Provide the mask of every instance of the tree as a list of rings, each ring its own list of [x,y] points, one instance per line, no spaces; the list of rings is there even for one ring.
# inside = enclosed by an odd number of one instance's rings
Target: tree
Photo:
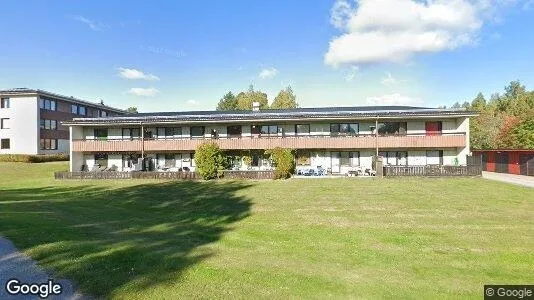
[[[481,111],[485,109],[486,105],[486,101],[482,93],[478,93],[477,97],[472,101],[471,105],[471,109],[478,111]]]
[[[294,175],[295,169],[295,161],[293,153],[291,149],[277,147],[266,151],[266,154],[270,155],[271,159],[275,166],[275,179],[285,179],[290,178],[293,173]]]
[[[236,98],[237,102],[236,110],[252,110],[253,102],[260,102],[260,109],[268,109],[268,101],[267,94],[259,91],[255,91],[251,84],[248,91],[239,93]]]
[[[298,106],[297,102],[296,101],[296,97],[292,90],[290,86],[288,86],[285,90],[281,90],[277,96],[275,98],[272,104],[271,105],[271,109],[282,109],[297,108]]]
[[[203,179],[207,180],[217,178],[222,175],[223,171],[226,167],[226,160],[223,152],[215,142],[206,142],[197,146],[194,157],[197,169]]]
[[[226,111],[237,110],[237,100],[235,95],[230,91],[221,98],[216,109],[216,110],[221,111]]]
[[[128,107],[126,111],[129,113],[138,113],[137,107],[133,106],[132,107]]]
[[[516,142],[515,148],[530,149],[534,149],[534,118],[523,122],[511,130],[511,134]]]

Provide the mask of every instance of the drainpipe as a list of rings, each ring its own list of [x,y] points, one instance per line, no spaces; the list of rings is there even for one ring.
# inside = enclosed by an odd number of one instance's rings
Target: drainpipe
[[[140,122],[141,130],[141,147],[142,145],[141,149],[142,159],[144,159],[144,127],[142,122]]]
[[[378,115],[375,121],[375,140],[376,152],[376,156],[377,158],[379,153],[378,140]]]

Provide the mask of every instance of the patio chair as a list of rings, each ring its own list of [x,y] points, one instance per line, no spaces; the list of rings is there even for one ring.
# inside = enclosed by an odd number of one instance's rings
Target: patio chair
[[[88,166],[84,164],[83,164],[80,169],[81,172],[85,172],[89,171]]]
[[[115,165],[113,165],[106,171],[110,172],[114,172],[118,171],[118,167]]]

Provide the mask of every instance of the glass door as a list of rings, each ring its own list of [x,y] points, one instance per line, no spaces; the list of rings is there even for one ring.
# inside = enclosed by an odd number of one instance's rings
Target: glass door
[[[331,152],[331,165],[332,173],[340,173],[340,161],[341,153],[339,152]]]

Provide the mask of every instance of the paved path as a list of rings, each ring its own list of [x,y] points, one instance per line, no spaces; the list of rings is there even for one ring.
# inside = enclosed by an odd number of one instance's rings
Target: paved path
[[[482,172],[482,174],[483,178],[500,181],[518,185],[526,186],[529,187],[534,188],[534,176],[529,176],[510,174],[490,172]]]
[[[11,279],[15,278],[25,283],[46,283],[51,276],[39,268],[32,259],[18,251],[10,241],[0,236],[0,299],[16,300],[23,299],[39,299],[39,297],[25,295],[13,296],[8,294],[6,290],[6,283]],[[45,299],[66,299],[73,300],[88,299],[75,291],[71,282],[67,280],[54,279],[54,283],[58,283],[62,286],[63,294],[56,296],[51,296]]]

